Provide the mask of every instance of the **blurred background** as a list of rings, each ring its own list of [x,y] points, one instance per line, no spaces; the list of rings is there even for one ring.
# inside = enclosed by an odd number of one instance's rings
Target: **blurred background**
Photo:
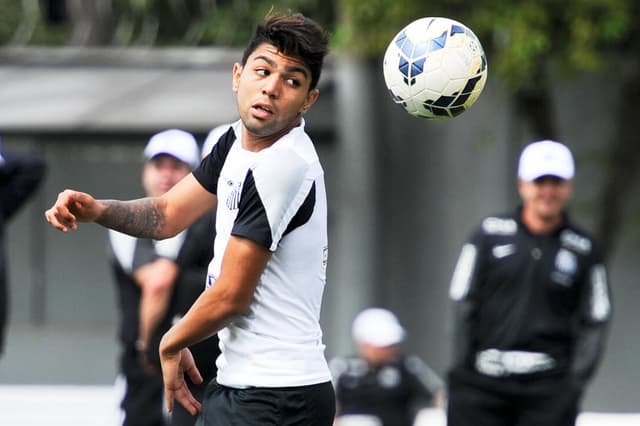
[[[46,160],[49,174],[37,193],[7,229],[10,276],[10,323],[6,352],[0,360],[0,385],[112,385],[116,376],[117,312],[113,280],[108,266],[106,230],[94,225],[82,225],[80,232],[64,235],[47,226],[42,213],[65,187],[86,191],[98,197],[123,199],[143,196],[139,176],[144,145],[151,133],[174,126],[193,132],[201,143],[212,127],[237,120],[230,73],[256,23],[270,11],[300,11],[322,23],[332,33],[332,51],[320,82],[320,99],[307,116],[307,125],[325,168],[329,196],[330,258],[322,318],[327,357],[353,351],[349,324],[360,308],[376,305],[393,309],[408,330],[407,349],[420,355],[443,376],[449,360],[448,284],[459,250],[469,232],[484,215],[511,211],[517,202],[516,163],[520,148],[535,139],[550,138],[565,142],[574,152],[577,164],[576,191],[570,212],[600,240],[608,263],[615,310],[605,358],[584,402],[587,410],[629,412],[640,410],[640,356],[638,261],[640,250],[640,146],[636,121],[640,115],[640,4],[633,0],[443,0],[434,3],[403,0],[299,0],[264,2],[252,0],[0,0],[0,136],[5,150],[36,152]],[[479,37],[487,54],[489,77],[483,93],[471,109],[453,120],[436,122],[413,118],[392,102],[382,80],[382,57],[389,41],[404,25],[423,16],[446,16],[467,24]]]

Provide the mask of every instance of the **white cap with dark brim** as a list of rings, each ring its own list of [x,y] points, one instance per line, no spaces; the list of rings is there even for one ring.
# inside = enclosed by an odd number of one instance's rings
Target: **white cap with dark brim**
[[[574,161],[570,150],[564,144],[550,140],[542,140],[530,144],[525,147],[522,152],[519,160],[518,173],[518,177],[525,182],[530,182],[543,176],[554,176],[568,181],[574,177]]]
[[[192,169],[198,166],[200,159],[200,154],[197,142],[192,134],[183,130],[175,129],[170,129],[158,133],[152,136],[149,140],[144,150],[144,155],[147,160],[152,159],[160,155],[169,155],[189,165]]]

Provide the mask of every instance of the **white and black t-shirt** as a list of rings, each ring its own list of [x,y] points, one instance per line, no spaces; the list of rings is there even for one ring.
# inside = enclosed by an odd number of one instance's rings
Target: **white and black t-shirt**
[[[331,377],[325,358],[319,321],[321,302],[326,279],[327,243],[327,212],[324,173],[312,142],[304,130],[304,121],[271,146],[258,152],[247,151],[241,147],[241,122],[238,121],[222,136],[194,174],[202,186],[218,196],[214,257],[209,266],[207,286],[214,285],[220,273],[222,258],[231,235],[247,238],[269,249],[273,253],[261,277],[248,312],[234,320],[219,333],[222,353],[218,359],[218,384],[240,388],[253,386],[274,387],[299,386],[327,382]]]

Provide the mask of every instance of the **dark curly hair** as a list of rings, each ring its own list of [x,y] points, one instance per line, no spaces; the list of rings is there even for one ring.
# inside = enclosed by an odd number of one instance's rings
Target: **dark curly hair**
[[[311,19],[299,13],[286,15],[282,14],[274,14],[259,23],[253,36],[249,42],[243,54],[242,65],[246,65],[248,58],[260,44],[267,43],[276,47],[282,54],[300,59],[311,71],[311,79],[310,90],[315,88],[319,80],[324,58],[328,52],[329,37],[326,31],[317,23]]]

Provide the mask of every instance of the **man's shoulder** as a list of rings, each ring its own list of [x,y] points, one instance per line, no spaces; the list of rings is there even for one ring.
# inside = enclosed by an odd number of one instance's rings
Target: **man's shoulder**
[[[587,231],[571,222],[569,222],[562,230],[559,235],[560,242],[563,246],[571,249],[571,250],[583,255],[588,255],[593,252],[596,244],[594,237]]]
[[[299,161],[307,163],[314,163],[318,161],[318,156],[313,142],[302,126],[298,126],[278,140],[272,147],[277,152],[289,151],[296,156],[299,157]]]
[[[518,222],[514,216],[509,214],[499,214],[497,215],[492,215],[484,217],[481,221],[478,227],[478,232],[486,236],[497,235],[504,236],[515,235],[518,231],[519,226]]]
[[[299,186],[300,182],[306,178],[313,167],[313,160],[301,150],[289,144],[287,145],[274,145],[269,149],[262,151],[257,160],[251,168],[254,178],[257,182],[261,182],[261,186],[279,188],[288,187],[291,185]]]

